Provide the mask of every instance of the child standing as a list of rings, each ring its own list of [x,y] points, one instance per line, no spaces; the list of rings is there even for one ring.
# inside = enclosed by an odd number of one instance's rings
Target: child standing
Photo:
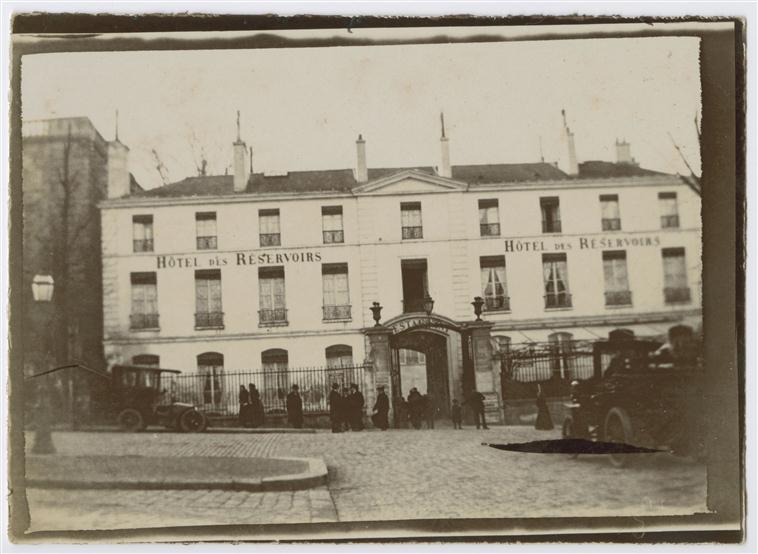
[[[462,429],[462,410],[460,405],[457,399],[453,399],[451,414],[454,427],[454,429]]]

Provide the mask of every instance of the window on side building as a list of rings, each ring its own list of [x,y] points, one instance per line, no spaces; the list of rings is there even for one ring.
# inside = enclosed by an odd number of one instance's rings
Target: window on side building
[[[259,239],[261,247],[274,246],[281,246],[280,218],[280,214],[278,209],[263,209],[259,211]]]
[[[562,232],[561,223],[559,201],[559,197],[540,197],[540,203],[542,219],[542,233],[558,233]]]
[[[479,208],[480,236],[484,237],[489,236],[500,236],[499,204],[497,199],[483,199],[478,201]]]
[[[343,214],[342,206],[323,206],[322,211],[323,244],[344,243]]]
[[[131,303],[130,326],[131,330],[146,330],[159,328],[159,316],[157,298],[157,284],[155,272],[139,272],[137,273],[131,273]]]
[[[603,231],[614,231],[621,230],[621,223],[618,196],[619,195],[614,194],[610,195],[600,195],[601,215],[601,225]]]
[[[402,239],[406,240],[413,239],[419,239],[423,238],[423,232],[421,206],[421,202],[401,202],[401,215]]]
[[[632,304],[632,295],[629,289],[626,251],[604,251],[602,254],[605,288],[605,306],[628,306]]]
[[[258,272],[259,282],[259,325],[264,326],[274,326],[287,325],[287,315],[285,291],[285,275],[283,266],[261,267]]]
[[[322,264],[322,271],[323,293],[323,318],[325,321],[334,320],[343,320],[351,318],[351,308],[349,296],[348,275],[348,267],[346,263],[339,263],[335,264]]]
[[[140,354],[132,357],[132,364],[137,366],[155,368],[160,368],[160,358],[158,355],[148,354]]]
[[[509,298],[507,294],[506,278],[505,273],[505,256],[486,256],[480,258],[480,266],[482,289],[482,295],[485,302],[485,309],[488,311],[505,311],[510,309]]]
[[[679,218],[677,200],[677,194],[674,192],[662,192],[658,194],[661,217],[660,215],[661,229],[674,228],[679,228]]]
[[[684,248],[664,248],[662,251],[664,278],[664,299],[667,304],[685,303],[690,302],[691,298],[690,289],[688,285],[688,281]]]
[[[567,332],[557,332],[549,335],[548,337],[551,353],[551,361],[553,378],[564,380],[569,380],[573,378],[574,358],[574,349],[572,340],[573,338],[572,334]]]
[[[196,270],[195,275],[196,302],[195,327],[199,329],[210,328],[223,328],[224,324],[223,317],[221,283],[221,274],[220,270]]]
[[[153,215],[135,215],[133,218],[133,252],[137,253],[142,252],[154,252],[153,231]]]
[[[217,237],[216,212],[198,212],[196,215],[196,232],[197,236],[196,241],[198,250],[210,250],[218,248]]]
[[[543,276],[545,295],[545,309],[560,308],[568,308],[572,306],[571,295],[569,291],[566,254],[543,254],[542,258],[543,264]]]
[[[286,409],[285,400],[290,387],[290,382],[288,368],[288,354],[287,350],[281,349],[269,349],[262,352],[261,359],[264,376],[264,381],[262,395],[262,399],[265,409],[270,412],[282,412]]]
[[[207,352],[197,356],[197,366],[202,388],[202,403],[205,409],[216,410],[223,408],[225,398],[224,381],[224,356],[216,352]]]

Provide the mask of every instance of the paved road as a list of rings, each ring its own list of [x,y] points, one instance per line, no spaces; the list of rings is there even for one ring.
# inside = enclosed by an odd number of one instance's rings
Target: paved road
[[[321,521],[351,521],[419,518],[519,517],[688,514],[705,511],[706,471],[702,464],[688,463],[658,454],[635,468],[613,468],[604,457],[527,454],[501,451],[480,445],[483,441],[506,443],[558,437],[559,432],[539,432],[527,427],[501,427],[485,431],[467,430],[399,431],[334,434],[202,434],[54,433],[54,439],[60,454],[106,453],[113,455],[176,456],[286,456],[323,457],[330,471],[329,486],[300,492],[260,493],[217,491],[87,491],[29,490],[33,529],[110,528],[237,523],[286,523]]]

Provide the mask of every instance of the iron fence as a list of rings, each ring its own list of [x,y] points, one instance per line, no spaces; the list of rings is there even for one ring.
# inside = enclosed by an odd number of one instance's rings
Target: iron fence
[[[303,404],[303,413],[319,413],[328,411],[328,396],[334,383],[339,383],[341,390],[353,383],[358,385],[359,389],[365,395],[367,390],[364,380],[366,366],[354,365],[353,366],[280,369],[273,371],[264,370],[248,371],[225,371],[217,368],[205,373],[175,375],[171,377],[166,390],[173,401],[191,403],[209,415],[238,415],[240,407],[239,399],[240,385],[249,390],[252,384],[258,391],[266,414],[286,414],[286,397],[294,384],[298,385]]]

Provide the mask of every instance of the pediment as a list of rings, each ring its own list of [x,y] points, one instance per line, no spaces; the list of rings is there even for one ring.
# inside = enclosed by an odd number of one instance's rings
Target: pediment
[[[467,189],[467,184],[453,179],[433,175],[417,170],[406,170],[378,179],[371,181],[354,188],[353,192],[359,194],[407,194],[453,192]]]

